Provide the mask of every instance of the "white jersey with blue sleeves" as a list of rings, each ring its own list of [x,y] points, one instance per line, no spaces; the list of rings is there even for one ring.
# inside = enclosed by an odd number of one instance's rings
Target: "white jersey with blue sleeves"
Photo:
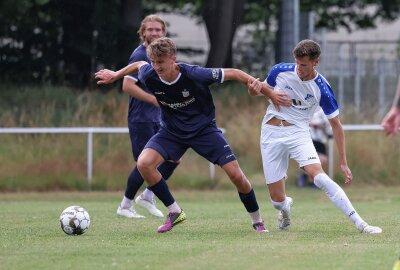
[[[296,63],[281,63],[274,66],[271,70],[264,82],[275,89],[273,90],[284,92],[288,98],[292,100],[292,105],[289,107],[285,107],[281,106],[279,113],[275,108],[273,104],[270,104],[264,117],[263,124],[264,124],[272,118],[275,117],[279,119],[285,120],[301,128],[308,130],[310,121],[316,109],[320,106],[329,120],[339,114],[339,110],[337,102],[333,92],[327,80],[319,73],[311,80],[307,81],[302,81],[296,73]]]

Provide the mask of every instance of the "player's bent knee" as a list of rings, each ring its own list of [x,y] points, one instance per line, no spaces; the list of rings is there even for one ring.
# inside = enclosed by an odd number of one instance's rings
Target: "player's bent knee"
[[[141,160],[140,158],[139,160],[138,160],[136,165],[139,171],[140,172],[144,172],[142,171],[146,170],[146,166],[145,165]]]
[[[240,170],[236,170],[228,172],[228,175],[230,179],[233,183],[239,183],[237,184],[244,182],[246,179],[242,171]]]
[[[139,171],[142,172],[152,170],[157,168],[156,164],[151,160],[149,159],[139,157],[138,161],[137,162],[137,166]]]
[[[236,187],[239,192],[246,193],[250,192],[252,188],[251,184],[241,171],[240,173],[233,175],[229,175],[231,181]]]

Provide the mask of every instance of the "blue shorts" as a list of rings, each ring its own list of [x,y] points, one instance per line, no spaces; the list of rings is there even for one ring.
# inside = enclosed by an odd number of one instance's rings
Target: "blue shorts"
[[[224,165],[236,159],[228,143],[221,132],[216,126],[212,125],[204,129],[197,135],[187,139],[183,139],[173,135],[161,127],[158,133],[150,139],[150,141],[146,144],[145,148],[150,148],[156,151],[166,160],[178,161],[189,148],[191,148],[200,155],[209,161],[222,167]]]
[[[134,123],[129,123],[128,127],[129,129],[129,133],[130,137],[133,156],[133,157],[136,162],[140,154],[151,137],[155,135],[158,131],[160,127],[159,123],[155,122],[136,122]]]

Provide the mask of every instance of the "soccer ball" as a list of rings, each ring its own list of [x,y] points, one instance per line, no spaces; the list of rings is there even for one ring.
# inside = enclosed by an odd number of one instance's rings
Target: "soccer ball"
[[[60,222],[61,228],[66,234],[71,235],[80,235],[86,232],[88,229],[90,225],[90,217],[88,213],[83,207],[77,206],[71,206],[63,210],[63,211],[60,216]]]

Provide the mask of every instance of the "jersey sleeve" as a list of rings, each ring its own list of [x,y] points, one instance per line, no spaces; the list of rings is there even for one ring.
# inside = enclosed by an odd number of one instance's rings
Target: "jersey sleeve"
[[[320,102],[319,104],[324,112],[328,119],[332,119],[333,118],[339,114],[339,107],[336,99],[332,89],[331,88],[329,84],[322,76],[318,76],[315,81],[317,84],[321,92],[321,97]]]
[[[138,78],[142,83],[146,84],[146,81],[147,79],[150,75],[153,69],[151,65],[147,63],[147,64],[142,65],[139,69]]]
[[[270,86],[273,87],[275,87],[277,83],[276,84],[276,80],[278,76],[281,72],[289,71],[293,71],[295,67],[295,64],[293,63],[279,63],[272,67],[267,77],[264,82]]]
[[[129,64],[140,61],[144,61],[149,62],[149,61],[146,54],[143,54],[142,50],[136,49],[131,55],[129,59],[128,64]],[[126,77],[135,81],[138,81],[138,74],[132,74],[125,76]]]
[[[193,78],[207,85],[209,85],[216,82],[221,84],[224,80],[224,74],[223,69],[219,68],[206,68],[198,66],[193,66],[187,65],[187,67],[188,75]]]

